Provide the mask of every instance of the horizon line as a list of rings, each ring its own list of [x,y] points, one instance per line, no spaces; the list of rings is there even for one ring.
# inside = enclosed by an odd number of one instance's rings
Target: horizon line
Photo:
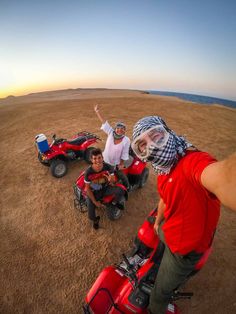
[[[37,94],[58,92],[61,91],[83,90],[128,90],[132,91],[149,92],[171,93],[176,94],[183,94],[196,96],[203,97],[207,97],[215,99],[224,100],[232,102],[236,102],[236,100],[231,99],[227,98],[223,98],[214,96],[204,95],[196,93],[177,91],[160,90],[156,89],[147,89],[127,88],[118,88],[98,87],[80,87],[76,88],[64,88],[58,89],[46,90],[31,92],[26,94],[18,95],[12,95],[12,94],[5,97],[0,98],[0,101],[5,100],[11,98],[25,97]]]

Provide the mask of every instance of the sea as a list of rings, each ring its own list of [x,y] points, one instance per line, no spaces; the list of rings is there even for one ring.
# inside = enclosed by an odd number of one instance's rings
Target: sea
[[[165,96],[172,96],[177,97],[181,99],[197,103],[206,104],[204,105],[218,104],[236,109],[236,101],[212,97],[199,95],[183,93],[162,91],[150,90],[148,90],[144,91],[147,92],[151,94]]]

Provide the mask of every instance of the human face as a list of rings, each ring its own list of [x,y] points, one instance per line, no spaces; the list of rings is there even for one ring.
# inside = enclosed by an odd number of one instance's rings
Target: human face
[[[167,142],[169,138],[169,133],[165,130],[163,126],[155,126],[142,133],[132,142],[131,146],[135,154],[141,159],[147,159],[150,155],[151,152],[150,147],[156,148],[159,149],[164,146]]]
[[[98,167],[102,166],[103,164],[103,156],[101,154],[94,156],[93,154],[91,157],[91,161],[93,165],[93,166]]]
[[[115,130],[116,134],[120,135],[124,135],[125,133],[125,128],[123,127],[116,127]]]

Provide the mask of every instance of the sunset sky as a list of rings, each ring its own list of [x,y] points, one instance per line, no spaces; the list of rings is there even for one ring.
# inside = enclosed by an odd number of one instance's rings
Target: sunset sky
[[[0,0],[0,97],[5,97],[9,95],[22,95],[32,92],[58,89],[92,87],[146,89],[192,93],[229,99],[236,100],[236,0],[200,0],[196,1],[182,0],[71,0],[64,1],[42,0]]]

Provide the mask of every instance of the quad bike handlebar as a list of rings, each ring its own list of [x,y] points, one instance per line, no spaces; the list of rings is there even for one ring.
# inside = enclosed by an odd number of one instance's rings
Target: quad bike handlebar
[[[124,261],[127,267],[127,272],[126,270],[125,274],[130,280],[131,284],[133,284],[134,288],[137,287],[138,283],[138,279],[136,273],[136,269],[135,271],[134,265],[131,264],[125,254],[122,254]]]
[[[63,138],[56,138],[56,134],[53,134],[52,137],[53,141],[51,145],[57,145],[67,140]]]

